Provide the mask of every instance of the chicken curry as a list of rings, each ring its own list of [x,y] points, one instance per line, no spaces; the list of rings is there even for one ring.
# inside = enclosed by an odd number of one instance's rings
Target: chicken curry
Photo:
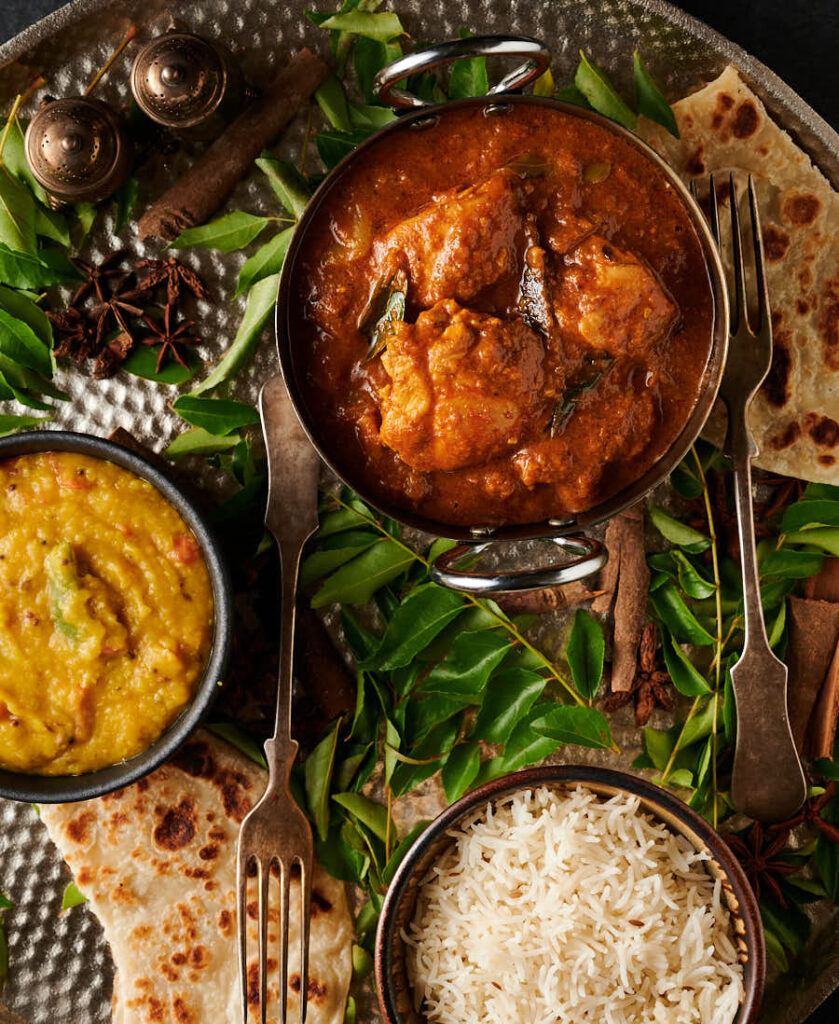
[[[640,477],[675,441],[696,402],[712,343],[713,303],[703,252],[680,196],[660,171],[625,139],[601,125],[546,104],[516,103],[451,109],[384,136],[353,161],[316,210],[291,285],[299,320],[291,332],[304,402],[339,470],[385,502],[442,523],[461,525],[530,523],[591,508]]]

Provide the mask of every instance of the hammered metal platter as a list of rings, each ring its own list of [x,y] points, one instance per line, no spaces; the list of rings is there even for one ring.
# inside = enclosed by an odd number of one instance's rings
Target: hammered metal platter
[[[629,85],[631,51],[638,45],[655,75],[674,99],[716,76],[729,61],[740,69],[777,119],[800,142],[835,186],[839,188],[839,136],[770,70],[706,26],[668,4],[654,0],[517,0],[515,6],[498,0],[396,0],[393,4],[414,39],[443,40],[465,26],[477,32],[519,32],[544,39],[551,49],[556,82],[569,81],[581,46],[621,84]],[[70,875],[31,806],[0,800],[0,886],[15,903],[6,914],[11,974],[0,1004],[0,1023],[22,1021],[32,1024],[104,1024],[111,1019],[112,961],[98,922],[83,906],[61,915],[61,900]],[[130,24],[139,26],[143,43],[175,18],[189,29],[224,41],[239,54],[247,76],[258,84],[302,44],[324,52],[326,39],[302,15],[311,4],[303,0],[202,0],[201,4],[178,0],[75,0],[0,47],[0,111],[7,110],[14,95],[43,73],[50,95],[77,95],[110,54]],[[167,408],[176,391],[124,375],[103,382],[59,370],[58,383],[72,398],[57,409],[56,425],[104,435],[121,426],[158,451],[180,431],[181,421]],[[817,912],[810,946],[788,974],[771,978],[761,1017],[762,1024],[800,1024],[839,983],[839,913],[824,907]],[[199,306],[204,358],[214,359],[232,339],[243,309],[243,300],[232,301],[235,279],[244,255],[188,252],[181,255],[205,277],[218,302]],[[153,158],[141,173],[140,209],[187,165],[195,152],[186,146],[171,154]],[[238,396],[253,402],[261,382],[277,368],[268,330],[256,360],[234,385]],[[276,213],[269,189],[255,175],[237,186],[228,207],[259,213]],[[129,103],[128,74],[134,50],[128,49],[98,89],[97,96],[120,107]],[[116,248],[108,216],[96,225],[88,247],[96,258]],[[298,117],[275,150],[290,159],[299,153],[306,118]],[[628,723],[616,731],[624,753],[608,763],[626,769],[639,749]],[[119,239],[136,258],[158,256],[159,245],[140,243],[133,225]],[[544,649],[559,649],[565,629],[561,616],[542,623]],[[425,817],[435,810],[420,796],[412,814]],[[582,751],[579,759],[595,762],[603,755]]]

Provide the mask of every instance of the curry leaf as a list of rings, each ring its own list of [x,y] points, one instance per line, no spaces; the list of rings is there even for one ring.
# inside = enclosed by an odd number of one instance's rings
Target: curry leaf
[[[685,603],[673,583],[667,583],[649,595],[649,599],[656,614],[676,640],[700,646],[712,645],[714,641],[710,634],[701,625]]]
[[[504,658],[510,649],[510,639],[497,633],[486,631],[474,632],[460,632],[454,639],[444,660],[437,664],[422,682],[420,688],[423,693],[439,693],[452,695],[471,696],[480,694],[486,686],[491,674]]]
[[[360,36],[387,42],[403,34],[404,30],[398,16],[391,12],[373,12],[358,10],[353,10],[332,15],[321,22],[320,27],[331,30],[353,33]]]
[[[187,365],[183,366],[175,360],[169,360],[158,372],[157,367],[160,346],[148,346],[142,345],[136,347],[121,365],[121,369],[129,374],[163,384],[180,385],[192,379],[197,371],[203,364],[197,353],[189,347],[182,354]]]
[[[0,285],[0,310],[4,310],[12,316],[24,322],[47,348],[51,348],[53,338],[51,325],[46,315],[39,305],[19,291]]]
[[[661,636],[662,651],[666,667],[674,686],[680,693],[690,696],[696,696],[703,693],[709,693],[711,689],[707,681],[694,666],[684,653],[678,643],[674,641],[666,629],[661,629]]]
[[[338,130],[348,132],[352,130],[347,99],[342,83],[335,73],[331,72],[324,80],[315,92],[315,97],[322,111],[332,126]]]
[[[824,555],[818,553],[781,549],[771,551],[761,560],[760,567],[762,577],[780,577],[790,579],[806,579],[818,572],[824,560]]]
[[[225,436],[245,426],[254,425],[260,423],[258,411],[248,404],[228,399],[214,399],[186,394],[181,396],[172,404],[172,408],[180,417],[193,426],[201,428],[217,436]]]
[[[87,898],[79,889],[75,881],[71,881],[65,888],[62,898],[62,904],[61,908],[62,912],[87,902]]]
[[[28,324],[0,308],[0,352],[21,366],[28,368],[48,378],[52,375],[52,359],[50,350]]]
[[[450,99],[459,99],[486,95],[489,88],[486,57],[472,57],[457,61],[452,67],[449,79],[448,93]],[[470,33],[461,32],[461,38],[467,38]]]
[[[49,421],[50,417],[37,417],[29,415],[5,414],[0,414],[0,437],[4,437],[17,431],[34,427],[43,422]]]
[[[338,719],[328,733],[309,754],[304,763],[304,771],[305,789],[308,807],[320,839],[325,841],[328,835],[330,818],[329,811],[329,796],[339,732],[340,719]]]
[[[680,137],[675,115],[651,75],[637,48],[633,54],[635,97],[636,106],[640,114],[661,125],[672,135],[676,138]]]
[[[277,159],[265,151],[255,162],[257,167],[265,173],[275,193],[287,211],[297,219],[301,216],[311,196],[311,189],[307,181],[294,165],[287,161]]]
[[[592,700],[596,694],[599,687],[603,672],[605,643],[602,629],[598,622],[585,610],[579,609],[575,614],[574,622],[566,654],[576,688],[587,700]]]
[[[835,903],[839,903],[839,844],[830,840],[828,836],[819,832],[815,857],[820,878],[831,899]],[[839,801],[835,797],[820,814],[822,818],[835,826],[839,824]]]
[[[384,884],[389,885],[393,878],[399,865],[407,853],[428,825],[429,821],[421,820],[402,838],[388,861],[382,877]],[[357,921],[357,930],[359,934],[363,934],[361,923],[361,913]]]
[[[712,541],[703,534],[669,515],[655,505],[649,504],[648,509],[652,523],[667,540],[691,553],[699,553],[710,547]]]
[[[239,211],[235,211],[203,225],[185,230],[170,244],[169,248],[199,248],[225,252],[233,252],[244,248],[262,232],[268,224],[270,219]]]
[[[347,792],[332,795],[332,799],[356,818],[376,836],[385,843],[387,837],[388,817],[386,808],[382,805],[374,802],[358,793]]]
[[[447,801],[452,804],[468,789],[475,779],[480,768],[480,748],[477,742],[465,742],[457,745],[451,752],[442,770],[441,779]]]
[[[365,130],[355,129],[350,132],[322,132],[315,136],[315,141],[319,155],[328,170],[333,169],[341,160],[355,149],[370,133]]]
[[[37,292],[56,284],[79,278],[77,270],[62,253],[50,250],[40,250],[34,254],[15,251],[0,241],[0,280],[9,287],[29,289]]]
[[[587,109],[593,109],[586,96],[576,85],[571,85],[559,90],[555,94],[555,99],[564,102]]]
[[[498,671],[491,678],[483,701],[470,736],[475,739],[493,743],[506,743],[517,726],[527,715],[545,687],[545,679],[536,673],[523,668],[512,668]]]
[[[234,376],[251,358],[258,344],[264,327],[275,306],[279,281],[279,274],[274,274],[259,281],[252,287],[249,293],[245,312],[234,339],[222,358],[208,377],[192,390],[191,395],[198,395],[215,387]]]
[[[782,519],[782,532],[786,534],[794,531],[805,530],[809,527],[816,526],[839,526],[839,501],[822,499],[798,501],[787,508]]]
[[[390,670],[407,664],[450,622],[463,610],[463,597],[458,593],[433,583],[428,583],[411,590],[391,619],[377,651],[362,667],[367,669]]]
[[[413,563],[414,556],[399,546],[382,538],[357,557],[340,568],[327,579],[312,599],[311,607],[318,608],[337,602],[353,605],[364,605],[379,588],[395,579]]]
[[[614,746],[608,722],[601,712],[593,708],[571,705],[567,706],[558,705],[530,723],[535,732],[563,743],[569,743],[599,749],[608,749]]]
[[[113,234],[118,235],[133,214],[136,207],[139,195],[139,181],[136,175],[131,175],[123,183],[114,194],[112,201],[114,210],[114,219]]]
[[[239,273],[236,290],[234,298],[250,289],[254,284],[270,275],[278,275],[282,269],[291,239],[294,232],[294,225],[279,233],[264,244],[245,262]]]
[[[785,541],[789,543],[798,543],[811,545],[817,547],[830,554],[839,557],[839,528],[833,527],[817,527],[804,530],[792,531],[785,535]]]
[[[28,189],[9,173],[6,167],[0,164],[0,241],[13,250],[32,255],[36,254],[35,209],[35,201]]]
[[[637,117],[620,96],[602,69],[589,60],[584,52],[580,51],[580,61],[575,75],[574,84],[596,111],[634,131],[637,125]]]
[[[266,769],[268,767],[264,752],[261,746],[254,737],[235,722],[217,722],[205,726],[209,731],[219,736],[255,763]]]
[[[209,455],[230,450],[236,447],[241,439],[237,436],[220,436],[212,434],[206,430],[199,428],[182,433],[174,439],[164,452],[167,457],[174,460],[190,455]]]
[[[373,91],[373,80],[380,69],[402,55],[401,47],[396,43],[389,43],[367,37],[360,37],[356,42],[353,53],[353,62],[356,80],[359,91],[367,103],[373,103],[375,99]],[[373,108],[392,115],[388,107]],[[349,114],[352,118],[352,107]]]
[[[71,243],[69,230],[65,218],[55,211],[36,206],[34,223],[36,234],[56,242],[65,247],[69,247]]]
[[[354,558],[378,540],[378,535],[368,531],[347,531],[331,539],[335,542],[330,545],[327,541],[305,558],[301,566],[300,575],[300,585],[304,590],[318,580],[322,579],[342,565]]]

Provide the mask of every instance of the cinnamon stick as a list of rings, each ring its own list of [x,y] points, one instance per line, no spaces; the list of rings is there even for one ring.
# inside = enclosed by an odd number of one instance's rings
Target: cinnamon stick
[[[637,652],[646,621],[647,596],[650,578],[644,547],[644,521],[642,508],[633,508],[622,513],[611,521],[605,538],[611,559],[617,560],[617,585],[614,610],[614,628],[611,685],[612,692],[624,692],[631,689],[636,670]],[[601,577],[601,588],[606,589]]]
[[[185,229],[203,223],[218,210],[231,190],[248,172],[261,151],[274,140],[326,77],[330,68],[317,56],[305,47],[295,55],[259,97],[227,128],[182,177],[153,204],[139,220],[140,238],[156,236],[171,242]]]
[[[599,595],[601,591],[591,591],[582,580],[562,586],[531,591],[515,592],[497,595],[496,602],[507,615],[539,614],[579,605]]]
[[[839,635],[839,603],[798,597],[791,594],[789,606],[790,619],[787,658],[789,669],[788,700],[790,722],[798,750],[803,750],[808,723],[815,707],[833,657]]]
[[[807,753],[813,758],[832,757],[835,743],[839,713],[839,643],[837,643],[818,701],[811,717],[807,740]]]
[[[805,597],[834,602],[839,602],[839,558],[826,558],[819,572],[805,581],[803,589]]]

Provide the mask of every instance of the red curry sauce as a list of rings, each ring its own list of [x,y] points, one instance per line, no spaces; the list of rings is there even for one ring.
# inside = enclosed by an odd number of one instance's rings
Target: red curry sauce
[[[697,399],[712,341],[712,299],[701,246],[679,196],[663,175],[630,144],[600,125],[543,105],[513,103],[490,115],[482,106],[442,112],[431,127],[399,130],[378,141],[353,163],[315,213],[291,290],[301,318],[291,333],[305,401],[338,468],[386,502],[443,523],[467,525],[533,522],[593,507],[639,477],[664,453],[682,429]]]

